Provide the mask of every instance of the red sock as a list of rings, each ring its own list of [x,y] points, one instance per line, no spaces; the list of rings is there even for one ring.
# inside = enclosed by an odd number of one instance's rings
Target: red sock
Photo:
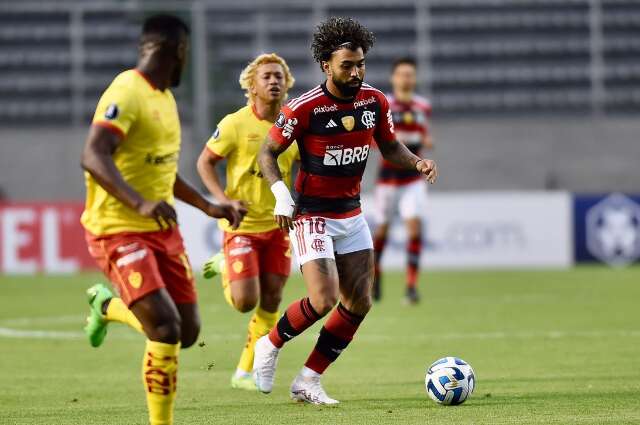
[[[357,330],[364,317],[350,312],[340,303],[337,308],[333,310],[322,329],[314,349],[306,361],[305,366],[320,374],[322,374],[326,369],[342,352],[348,346]]]
[[[420,255],[421,251],[421,237],[409,239],[407,246],[407,287],[411,288],[416,287],[419,268]]]
[[[378,280],[380,276],[380,259],[387,241],[386,237],[376,237],[374,240],[374,275],[376,280]]]
[[[315,311],[311,305],[309,298],[304,298],[294,302],[287,308],[284,314],[279,320],[277,324],[269,333],[269,338],[276,347],[281,348],[285,343],[301,333],[322,317]]]

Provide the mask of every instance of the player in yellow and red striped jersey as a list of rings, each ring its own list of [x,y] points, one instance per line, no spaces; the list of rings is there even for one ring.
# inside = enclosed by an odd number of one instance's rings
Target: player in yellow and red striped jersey
[[[257,164],[257,156],[262,143],[273,124],[294,80],[285,61],[274,53],[260,55],[249,64],[240,75],[240,84],[247,92],[248,104],[237,111],[224,117],[203,150],[198,163],[198,169],[203,181],[212,194],[219,202],[239,208],[246,206],[248,212],[239,228],[235,229],[223,222],[218,223],[224,233],[223,253],[214,256],[205,267],[205,278],[209,271],[222,271],[222,281],[226,300],[235,309],[241,312],[255,311],[249,322],[247,339],[231,383],[233,388],[256,390],[252,375],[255,341],[269,332],[276,322],[283,288],[291,269],[291,253],[289,237],[286,231],[279,228],[273,217],[275,199]],[[292,165],[299,157],[297,146],[293,145],[280,155],[278,164],[284,180],[290,185]],[[221,185],[216,173],[215,166],[222,158],[226,159],[226,188]]]

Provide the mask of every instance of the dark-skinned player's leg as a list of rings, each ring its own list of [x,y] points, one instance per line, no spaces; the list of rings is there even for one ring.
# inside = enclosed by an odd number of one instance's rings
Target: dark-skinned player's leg
[[[138,319],[141,324],[147,339],[142,364],[142,374],[143,382],[146,392],[150,423],[164,423],[168,417],[171,424],[176,391],[178,360],[182,335],[182,322],[180,313],[168,291],[164,288],[160,288],[149,293],[132,303],[129,308]]]
[[[161,288],[146,295],[129,306],[129,308],[139,320],[143,328],[145,334],[149,340],[169,344],[176,344],[181,341],[182,329],[181,317],[178,309],[165,288]]]
[[[422,232],[422,221],[417,217],[406,219],[407,241],[407,260],[406,291],[405,295],[407,304],[417,304],[419,301],[419,295],[417,291],[417,286],[422,240],[421,236]]]
[[[197,307],[197,298],[192,270],[185,251],[181,235],[176,226],[159,234],[157,239],[150,241],[149,248],[153,250],[153,255],[148,255],[149,266],[155,263],[155,273],[149,275],[148,280],[154,275],[155,284],[162,286],[131,303],[131,309],[141,322],[148,338],[143,364],[143,377],[147,392],[147,401],[150,407],[150,415],[159,415],[155,419],[150,416],[150,423],[161,423],[161,417],[172,417],[176,391],[178,363],[177,359],[181,345],[185,348],[193,345],[196,341],[199,333],[200,323]],[[148,277],[142,277],[139,282],[144,287]]]
[[[381,259],[387,240],[388,230],[389,226],[387,222],[385,222],[378,225],[374,233],[374,278],[372,290],[372,296],[375,301],[379,301],[381,299],[382,295],[381,264],[380,266]]]
[[[175,305],[179,313],[181,324],[181,348],[183,349],[191,347],[197,341],[201,327],[201,322],[197,304],[184,303],[180,303]]]

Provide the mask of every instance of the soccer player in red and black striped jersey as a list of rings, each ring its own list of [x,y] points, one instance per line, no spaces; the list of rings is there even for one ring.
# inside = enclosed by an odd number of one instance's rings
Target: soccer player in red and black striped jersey
[[[326,81],[285,105],[266,139],[258,159],[261,171],[270,184],[276,200],[274,216],[281,227],[290,229],[290,237],[307,286],[308,296],[291,304],[270,333],[257,341],[255,349],[254,373],[258,390],[271,393],[279,350],[285,343],[301,333],[329,313],[313,351],[291,386],[291,398],[316,404],[335,404],[339,402],[327,396],[320,383],[321,375],[349,344],[372,304],[371,292],[374,264],[371,234],[360,209],[360,185],[371,143],[375,139],[383,156],[399,167],[419,171],[433,184],[437,175],[435,162],[417,156],[395,138],[392,118],[388,102],[383,93],[363,82],[365,71],[365,55],[374,43],[374,35],[356,21],[346,18],[331,18],[318,27],[313,37],[312,48],[314,57],[326,75]],[[300,151],[301,167],[295,186],[298,198],[295,202],[283,181],[277,164],[278,156],[295,140]]]
[[[373,298],[378,301],[381,297],[381,283],[380,260],[387,238],[389,224],[397,213],[405,222],[407,231],[407,274],[406,301],[410,304],[416,304],[419,300],[417,288],[418,271],[422,244],[422,215],[426,204],[427,186],[418,170],[407,170],[397,166],[383,158],[375,190],[376,229],[374,236],[375,275],[373,289]],[[391,75],[392,94],[387,96],[389,102],[395,128],[396,139],[408,147],[411,152],[419,156],[423,150],[431,149],[433,145],[428,125],[428,120],[431,114],[431,106],[428,100],[415,94],[417,69],[415,61],[410,58],[400,58],[393,63]]]

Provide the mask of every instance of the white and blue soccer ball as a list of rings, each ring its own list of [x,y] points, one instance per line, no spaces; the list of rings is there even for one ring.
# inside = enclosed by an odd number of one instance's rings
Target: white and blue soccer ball
[[[474,391],[476,379],[475,374],[471,366],[462,359],[454,357],[445,357],[434,362],[427,371],[425,382],[426,389],[429,397],[437,403],[445,405],[457,405],[463,403]]]

